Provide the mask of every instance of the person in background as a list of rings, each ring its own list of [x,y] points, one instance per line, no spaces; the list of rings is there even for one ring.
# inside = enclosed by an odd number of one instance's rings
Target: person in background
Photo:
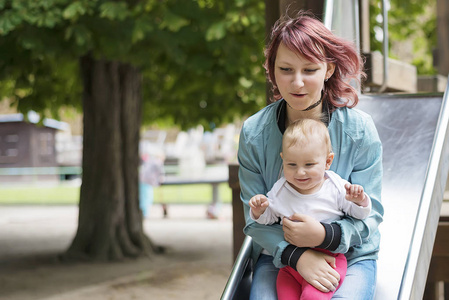
[[[150,214],[150,210],[152,205],[154,201],[154,187],[160,186],[163,181],[164,175],[164,160],[161,155],[153,154],[143,154],[141,160],[141,164],[139,172],[139,206],[142,212],[143,218],[148,218]]]

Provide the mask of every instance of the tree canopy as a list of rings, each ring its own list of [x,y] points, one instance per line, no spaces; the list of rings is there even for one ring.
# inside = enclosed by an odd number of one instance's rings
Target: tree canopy
[[[57,114],[58,108],[66,105],[80,107],[82,89],[80,81],[78,59],[88,53],[99,59],[113,60],[129,63],[139,68],[143,76],[144,122],[172,119],[171,123],[186,127],[201,123],[207,126],[231,121],[236,117],[252,112],[265,104],[265,73],[263,68],[264,22],[264,3],[256,0],[217,1],[213,0],[188,0],[184,1],[168,0],[115,1],[97,0],[49,0],[43,1],[21,0],[0,0],[0,96],[9,97],[17,103],[20,111],[36,110],[41,112],[50,109],[53,114]]]
[[[207,126],[231,121],[236,117],[253,112],[265,104],[265,79],[263,67],[264,21],[264,1],[252,0],[219,1],[215,0],[132,0],[127,1],[87,0],[47,0],[43,1],[21,0],[0,0],[0,97],[11,97],[21,111],[35,110],[40,111],[50,110],[56,116],[60,106],[72,106],[80,108],[80,96],[82,92],[77,59],[87,53],[92,53],[93,57],[129,62],[139,67],[143,75],[144,123],[166,121],[170,125],[177,124],[185,128],[200,123]],[[419,32],[414,39],[413,62],[418,68],[420,74],[430,74],[435,72],[431,62],[431,51],[436,46],[434,0],[427,6],[418,1],[390,0],[389,23],[391,41],[401,41]],[[379,26],[380,0],[370,1],[371,27]],[[373,50],[382,47],[372,31],[371,45]]]

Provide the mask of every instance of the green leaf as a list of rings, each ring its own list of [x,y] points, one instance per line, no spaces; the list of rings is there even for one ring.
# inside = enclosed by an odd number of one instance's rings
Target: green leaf
[[[7,11],[0,15],[0,35],[5,35],[16,28],[16,26],[20,24],[22,21],[22,19],[18,13],[13,11]]]
[[[152,32],[154,28],[151,18],[147,17],[143,17],[136,20],[133,32],[132,33],[132,42],[134,43],[139,41],[145,39],[148,33]]]
[[[78,25],[74,25],[67,28],[65,34],[65,39],[68,40],[72,38],[73,37],[77,46],[84,46],[92,42],[92,35],[91,31],[85,26],[76,24]]]
[[[252,87],[253,83],[253,81],[249,80],[248,79],[244,77],[240,77],[239,80],[240,85],[244,87],[244,88],[248,88]]]
[[[62,20],[62,10],[58,8],[54,8],[54,9],[49,10],[45,13],[42,14],[40,18],[38,18],[37,23],[38,26],[43,27],[53,28],[54,27]]]
[[[224,38],[226,34],[226,24],[224,21],[220,21],[222,22],[219,22],[212,24],[206,32],[206,40],[209,41],[220,40]]]
[[[84,15],[86,12],[86,8],[81,2],[77,1],[71,4],[63,11],[63,15],[64,19],[73,20],[75,20],[79,18],[77,17]]]
[[[128,6],[126,2],[106,2],[100,6],[100,17],[105,18],[111,20],[117,20],[122,21],[128,17],[129,13]]]
[[[189,25],[190,21],[173,13],[167,10],[164,15],[161,25],[160,25],[162,29],[167,27],[170,31],[175,32],[179,31],[182,27]]]

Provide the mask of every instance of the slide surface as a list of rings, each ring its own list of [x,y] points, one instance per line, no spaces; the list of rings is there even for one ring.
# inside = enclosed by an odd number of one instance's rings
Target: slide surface
[[[382,235],[379,255],[376,300],[420,298],[424,288],[440,211],[449,165],[447,122],[448,117],[445,98],[441,95],[400,95],[362,96],[357,108],[370,114],[373,118],[383,144],[383,162],[384,170],[382,200],[385,212],[384,221],[379,227]],[[251,245],[246,239],[221,299],[236,299],[236,294],[247,293],[249,282],[248,262]]]
[[[423,97],[418,95],[406,96],[396,95],[398,96],[386,96],[364,97],[358,108],[369,113],[375,121],[383,146],[383,159],[384,171],[382,197],[382,202],[385,211],[384,222],[380,225],[381,241],[378,264],[378,279],[375,299],[398,299],[403,279],[407,272],[412,272],[416,267],[416,262],[408,261],[413,239],[416,231],[422,231],[424,224],[417,224],[419,214],[427,216],[428,212],[421,211],[423,193],[426,182],[429,164],[437,131],[439,114],[442,107],[442,97]],[[441,207],[442,194],[440,199],[436,199]],[[433,232],[436,233],[437,224],[434,224]]]

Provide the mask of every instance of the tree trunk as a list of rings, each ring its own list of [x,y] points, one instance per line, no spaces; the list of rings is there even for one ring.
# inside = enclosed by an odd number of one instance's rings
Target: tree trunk
[[[62,255],[63,259],[77,260],[82,259],[101,261],[116,260],[124,258],[150,254],[153,249],[150,241],[143,231],[142,215],[139,208],[138,189],[139,146],[141,118],[141,75],[137,69],[129,65],[114,61],[96,60],[89,55],[81,58],[80,65],[84,88],[83,100],[84,120],[83,145],[83,170],[79,209],[79,221],[77,233],[68,250]]]

